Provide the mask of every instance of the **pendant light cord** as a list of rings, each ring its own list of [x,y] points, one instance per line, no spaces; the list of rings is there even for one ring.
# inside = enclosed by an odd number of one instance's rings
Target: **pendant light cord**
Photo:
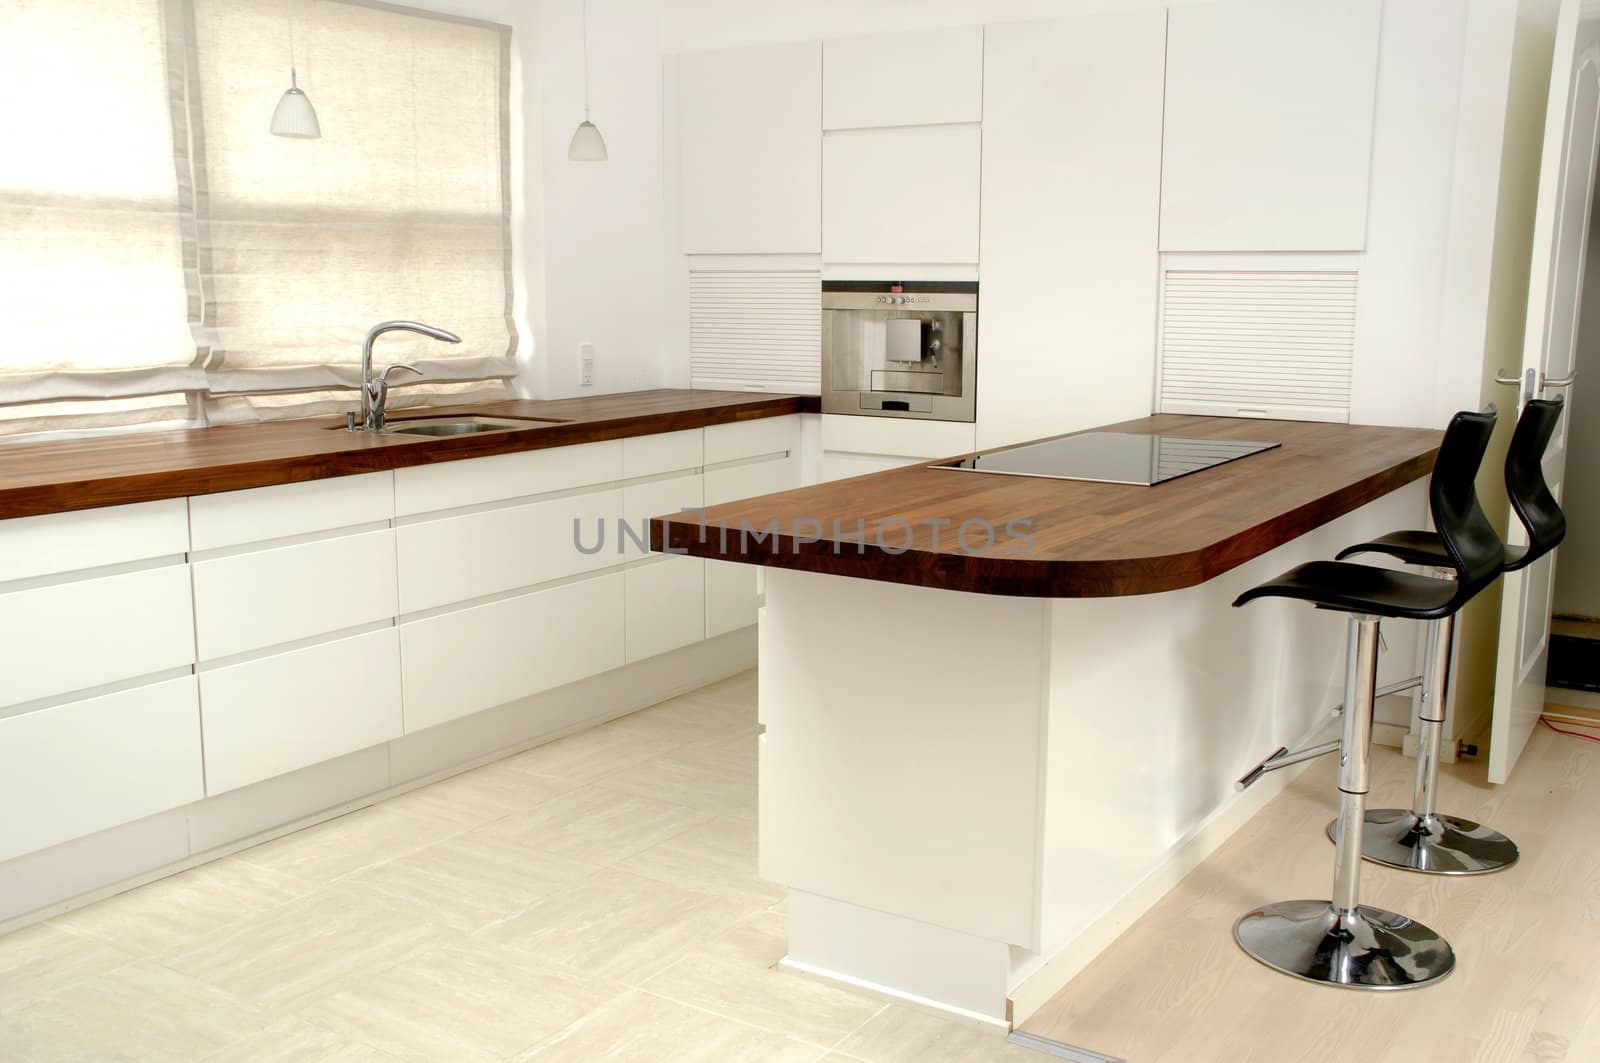
[[[297,77],[294,34],[293,15],[291,10],[290,16],[289,33],[291,52],[291,87],[297,87]]]
[[[582,46],[584,61],[585,115],[585,122],[590,118],[589,54],[587,34],[588,23],[587,16],[587,0],[583,0],[582,9]]]

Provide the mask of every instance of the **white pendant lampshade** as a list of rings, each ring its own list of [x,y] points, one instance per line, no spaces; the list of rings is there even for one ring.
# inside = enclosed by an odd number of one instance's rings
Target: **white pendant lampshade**
[[[590,119],[589,110],[589,73],[587,35],[587,0],[583,5],[583,41],[585,108],[585,118],[577,127],[570,142],[568,155],[569,161],[592,162],[603,162],[608,160],[607,148],[600,132]]]
[[[608,159],[607,149],[603,138],[597,127],[590,121],[586,119],[577,126],[569,145],[568,160],[577,161],[602,162]]]
[[[315,139],[321,136],[320,124],[312,104],[304,92],[297,87],[295,72],[291,67],[291,85],[280,99],[272,116],[270,130],[273,135],[292,138]]]

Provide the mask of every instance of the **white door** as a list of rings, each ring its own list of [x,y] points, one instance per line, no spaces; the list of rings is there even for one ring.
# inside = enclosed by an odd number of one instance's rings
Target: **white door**
[[[1519,375],[1500,379],[1517,387],[1516,413],[1531,398],[1567,394],[1574,369],[1582,281],[1600,127],[1600,19],[1595,12],[1580,12],[1581,0],[1562,0],[1557,30],[1537,202],[1523,361]],[[1551,554],[1524,570],[1504,576],[1500,636],[1491,737],[1489,779],[1504,783],[1537,723],[1544,704],[1555,563]],[[1557,497],[1561,496],[1567,456],[1567,428],[1574,411],[1568,410],[1544,458],[1545,475]],[[1507,536],[1513,545],[1525,544],[1527,535],[1512,515]]]

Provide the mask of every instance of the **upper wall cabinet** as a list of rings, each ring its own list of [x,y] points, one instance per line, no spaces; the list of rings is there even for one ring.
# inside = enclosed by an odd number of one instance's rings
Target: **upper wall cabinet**
[[[979,192],[982,136],[977,124],[832,132],[824,138],[824,208],[823,259],[825,264],[972,264],[978,261]]]
[[[1338,251],[1364,248],[1382,0],[1231,0],[1223,3],[1174,6],[1169,15],[1161,208],[1161,249],[1169,251]]]
[[[827,130],[912,125],[977,122],[981,120],[983,75],[983,27],[974,26],[928,31],[884,34],[828,40],[823,47],[823,126]]]
[[[821,44],[810,42],[680,55],[676,59],[676,107],[682,251],[692,254],[816,254],[821,247]]]

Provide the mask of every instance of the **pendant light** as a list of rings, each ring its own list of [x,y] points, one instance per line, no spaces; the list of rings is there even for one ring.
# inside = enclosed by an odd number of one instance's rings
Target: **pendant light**
[[[289,31],[291,58],[291,85],[279,100],[271,119],[270,132],[277,136],[304,139],[316,139],[321,137],[320,125],[310,100],[298,86],[295,65],[293,18],[291,14]]]
[[[589,58],[587,38],[587,0],[583,1],[583,41],[585,108],[585,118],[577,127],[570,142],[568,155],[569,161],[603,162],[608,160],[607,148],[599,130],[589,119]]]

